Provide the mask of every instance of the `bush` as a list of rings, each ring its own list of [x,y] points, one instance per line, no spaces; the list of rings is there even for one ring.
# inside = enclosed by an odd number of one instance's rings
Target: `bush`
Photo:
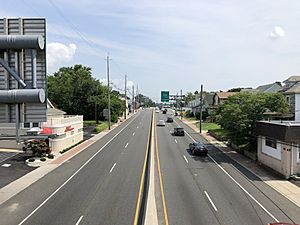
[[[206,121],[206,120],[209,116],[208,112],[204,111],[202,113],[202,121]],[[195,114],[197,120],[200,120],[200,112],[197,112],[196,115]]]
[[[41,159],[40,157],[40,161],[46,161],[46,158],[42,157]]]
[[[50,159],[54,159],[54,155],[52,154],[48,154],[47,158],[48,157]]]
[[[42,157],[46,156],[46,155],[51,153],[51,150],[46,140],[31,140],[29,141],[25,141],[24,144],[23,151],[25,151],[25,152],[29,150],[33,152],[32,153],[33,155],[38,157]]]
[[[36,160],[34,158],[30,158],[28,161],[30,162],[34,162]]]

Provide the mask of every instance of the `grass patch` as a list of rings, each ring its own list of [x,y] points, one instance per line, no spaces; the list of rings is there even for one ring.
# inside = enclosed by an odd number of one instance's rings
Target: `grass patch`
[[[96,125],[96,121],[94,120],[85,120],[84,122],[83,120],[83,125],[86,126],[92,126]]]
[[[108,128],[108,123],[106,122],[100,121],[100,122],[95,128],[95,132],[98,133],[99,133]]]
[[[211,123],[203,122],[202,125],[202,130],[217,130],[221,129],[221,126],[215,123]],[[199,127],[199,122],[197,124]]]
[[[210,134],[216,138],[221,141],[225,141],[229,140],[229,135],[228,131],[227,131],[223,129],[216,129],[214,130],[210,130]]]

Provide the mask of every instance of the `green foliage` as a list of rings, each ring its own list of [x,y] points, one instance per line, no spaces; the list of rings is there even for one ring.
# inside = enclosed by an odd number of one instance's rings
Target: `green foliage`
[[[183,100],[186,106],[190,101],[195,100],[196,96],[191,92],[187,92],[187,94],[183,99]]]
[[[108,104],[108,91],[107,86],[104,85],[99,81],[92,77],[92,72],[91,68],[80,65],[76,65],[72,67],[64,67],[59,69],[59,71],[48,77],[48,97],[58,108],[72,115],[83,115],[86,120],[95,119],[95,108],[97,113],[97,118],[103,118],[102,113],[103,109],[107,108]],[[125,107],[125,102],[119,99],[120,94],[115,91],[110,91],[111,99],[111,115],[113,120],[117,120],[118,116],[122,115]]]
[[[41,157],[46,156],[46,155],[51,153],[51,149],[50,148],[46,142],[45,140],[31,140],[30,141],[26,141],[24,142],[24,146],[23,150],[26,151],[24,152],[31,151],[34,156]]]
[[[238,145],[246,143],[255,143],[255,127],[256,121],[264,119],[264,113],[268,111],[277,112],[287,112],[288,108],[287,104],[281,94],[259,93],[239,93],[239,94],[229,97],[227,101],[223,104],[219,106],[216,112],[215,117],[216,121],[226,130],[229,132],[229,136],[232,141]]]
[[[95,132],[99,133],[108,128],[108,126],[107,122],[100,122],[100,125],[99,123],[95,129]]]

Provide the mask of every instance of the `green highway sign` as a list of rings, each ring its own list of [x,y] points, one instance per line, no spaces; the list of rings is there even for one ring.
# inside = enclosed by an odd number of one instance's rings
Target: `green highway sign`
[[[169,102],[169,91],[161,91],[161,102]]]

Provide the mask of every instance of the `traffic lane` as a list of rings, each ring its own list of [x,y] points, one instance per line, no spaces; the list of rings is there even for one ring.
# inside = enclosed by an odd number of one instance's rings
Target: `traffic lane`
[[[139,191],[140,184],[148,140],[148,128],[147,132],[139,132],[133,137],[130,145],[125,149],[121,150],[122,158],[118,161],[108,177],[105,181],[100,191],[98,191],[86,210],[85,209],[84,218],[82,224],[102,224],[106,225],[113,224],[133,224],[135,215]],[[150,114],[149,117],[144,119],[144,124],[148,124],[150,127]]]
[[[255,198],[258,202],[262,204],[264,208],[280,221],[291,222],[299,221],[299,208],[285,198],[282,198],[283,196],[267,185],[262,181],[254,174],[245,168],[240,165],[225,154],[215,147],[209,143],[208,147],[210,156],[227,171],[230,176],[231,176]],[[263,218],[268,222],[273,221],[275,219],[267,215],[268,213],[264,210],[255,202],[250,198],[253,203],[253,208],[258,212],[263,212],[259,215]],[[213,161],[213,168],[220,171],[221,178],[225,178],[230,181],[237,187],[238,186],[230,177],[226,176],[222,176],[222,172],[225,175],[225,174]],[[201,141],[204,139],[194,132],[192,133],[196,139],[198,135],[197,141]],[[190,138],[190,142],[188,139],[186,144],[193,141]],[[200,159],[198,156],[196,159]]]
[[[100,149],[116,135],[120,132],[124,132],[123,128],[130,126],[138,117],[139,119],[140,114],[137,114],[113,130],[101,139],[62,165],[46,175],[15,196],[10,199],[1,205],[0,209],[0,213],[1,221],[5,224],[16,224],[29,214],[49,196],[55,191],[73,174],[88,160]]]
[[[245,195],[238,187],[228,180],[223,180],[224,176],[219,169],[216,170],[213,162],[207,157],[196,157],[191,155],[188,149],[189,144],[191,141],[187,136],[181,137],[174,136],[172,144],[174,150],[176,149],[181,160],[181,163],[185,163],[196,184],[202,192],[204,192],[210,203],[212,209],[214,210],[220,224],[261,224],[261,222],[257,212],[253,208],[252,204]],[[177,125],[169,123],[168,127],[170,131]],[[265,218],[265,213],[261,215]],[[270,221],[268,217],[268,221]]]
[[[241,189],[230,180],[225,178],[224,174],[209,157],[201,156],[193,156],[187,147],[191,141],[190,141],[187,136],[180,138],[176,137],[177,143],[176,143],[179,155],[186,157],[186,161],[182,156],[182,162],[186,163],[186,164],[189,169],[192,176],[194,176],[194,180],[199,188],[200,189],[207,193],[212,202],[211,204],[216,212],[216,216],[221,224],[237,224],[235,225],[244,224],[261,224],[261,221],[265,221],[266,224],[271,221],[271,218],[248,197]]]
[[[112,142],[108,145],[69,182],[41,208],[27,220],[25,224],[75,224],[79,217],[87,213],[86,209],[92,209],[90,203],[100,198],[102,203],[106,193],[102,196],[103,188],[107,184],[112,188],[109,183],[111,175],[115,166],[122,157],[121,150],[123,150],[125,141],[128,139],[128,132],[125,132],[124,135],[119,136]],[[110,204],[115,204],[112,202],[105,202],[104,209],[111,208]],[[141,135],[147,136],[147,132],[140,131]],[[98,219],[101,218],[98,211],[97,213]],[[103,218],[103,221],[107,221],[108,218]],[[121,183],[116,183],[116,185],[121,186]],[[116,209],[116,204],[111,207]],[[97,221],[92,221],[93,225]]]
[[[170,133],[167,127],[156,127],[158,143],[158,153],[159,155],[163,181],[163,185],[165,196],[167,210],[170,224],[219,224],[205,196],[205,192],[201,191],[194,181],[194,179],[186,165],[183,161],[182,155],[179,154],[173,138]]]

